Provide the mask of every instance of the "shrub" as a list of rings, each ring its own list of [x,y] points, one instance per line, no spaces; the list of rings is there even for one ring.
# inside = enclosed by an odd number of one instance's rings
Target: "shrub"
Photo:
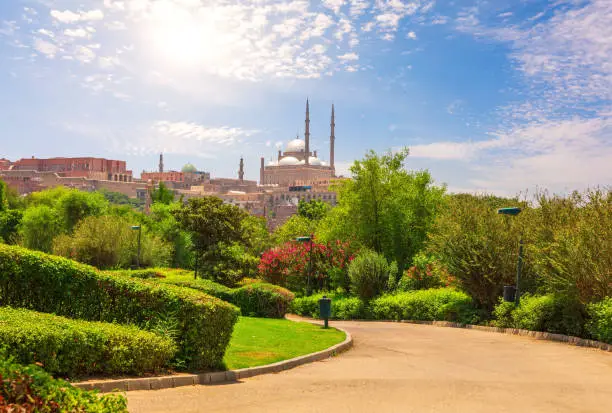
[[[42,363],[48,373],[72,376],[90,375],[99,373],[106,374],[140,374],[146,372],[154,372],[166,366],[177,350],[172,338],[162,337],[150,332],[140,330],[136,327],[105,323],[76,320],[23,309],[0,308],[0,346],[4,346],[15,359],[21,364]]]
[[[46,205],[39,205],[27,209],[24,213],[20,224],[19,231],[23,245],[29,248],[47,252],[51,251],[53,241],[54,237],[63,232],[61,217],[56,210]]]
[[[585,308],[573,298],[555,295],[545,295],[537,296],[526,294],[521,296],[520,305],[515,307],[513,303],[500,302],[493,312],[495,317],[494,324],[500,327],[507,327],[538,331],[542,331],[579,336],[583,334],[585,319]]]
[[[233,327],[238,315],[238,309],[227,303],[197,291],[172,285],[162,285],[143,280],[100,272],[91,267],[65,259],[16,247],[0,245],[0,299],[3,304],[93,321],[105,321],[136,325],[149,330],[175,331],[179,351],[175,362],[193,369],[221,367],[224,353],[230,339]]]
[[[261,282],[261,280],[253,280],[240,287],[233,289],[207,279],[194,279],[192,271],[176,269],[161,269],[151,269],[130,271],[110,272],[110,274],[117,273],[141,278],[150,279],[166,284],[170,284],[195,289],[229,302],[239,307],[243,315],[248,316],[281,318],[285,315],[294,296],[292,292],[284,288],[270,284]]]
[[[100,396],[95,391],[85,391],[74,387],[65,381],[52,378],[50,374],[39,367],[34,365],[24,366],[15,363],[13,359],[4,354],[0,354],[0,411],[7,412],[39,412],[44,413],[67,412],[118,413],[127,413],[127,401],[122,395],[112,394]]]
[[[434,257],[423,253],[418,253],[413,259],[413,266],[408,269],[399,280],[397,288],[402,291],[407,291],[423,289],[440,288],[446,286],[451,286],[452,278],[441,264]]]
[[[357,256],[349,265],[349,275],[351,282],[351,292],[359,297],[366,302],[379,295],[386,289],[390,278],[394,278],[396,274],[390,274],[391,267],[383,256],[371,251],[364,251]]]
[[[586,327],[591,336],[598,340],[612,344],[612,297],[608,297],[600,302],[591,304],[587,308],[590,319]]]
[[[291,304],[291,312],[296,314],[316,318],[320,317],[318,300],[325,295],[332,299],[331,308],[331,319],[343,319],[348,320],[353,319],[366,318],[364,302],[356,297],[346,297],[341,295],[320,293],[315,295],[304,297],[295,298]]]
[[[432,321],[436,320],[455,321],[465,323],[473,323],[477,322],[476,313],[471,298],[465,293],[448,288],[421,290],[385,295],[374,300],[370,304],[370,311],[375,319],[383,320],[387,319],[400,320],[419,320]]]

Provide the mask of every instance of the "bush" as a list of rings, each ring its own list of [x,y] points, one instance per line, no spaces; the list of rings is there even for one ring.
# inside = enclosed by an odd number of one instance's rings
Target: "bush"
[[[285,315],[294,296],[292,292],[284,288],[256,280],[252,280],[241,287],[233,289],[207,279],[194,279],[192,271],[176,269],[161,269],[151,269],[130,271],[110,272],[110,274],[118,273],[135,277],[155,280],[161,283],[190,288],[201,291],[231,303],[239,307],[243,315],[248,316],[281,318]]]
[[[387,287],[390,278],[394,279],[396,274],[391,274],[392,266],[389,265],[383,256],[371,251],[364,251],[357,256],[349,265],[349,275],[351,282],[351,292],[367,302],[373,298],[383,293]]]
[[[608,297],[600,302],[591,304],[587,308],[590,319],[586,327],[591,336],[598,340],[612,344],[612,297]]]
[[[584,332],[585,314],[585,309],[579,302],[572,298],[561,296],[549,295],[535,296],[526,294],[521,296],[520,305],[515,307],[513,303],[500,302],[494,311],[494,325],[501,327],[507,327],[530,330],[581,336]]]
[[[402,291],[407,291],[425,289],[439,288],[451,285],[453,279],[442,265],[432,256],[427,255],[423,253],[418,253],[413,259],[413,266],[408,269],[399,280],[397,288]]]
[[[114,394],[100,396],[95,391],[85,391],[74,387],[65,381],[52,378],[50,374],[35,365],[23,366],[15,363],[13,359],[4,354],[0,354],[0,411],[7,412],[39,412],[44,413],[67,412],[118,413],[127,413],[127,401],[122,395]]]
[[[229,342],[238,314],[238,309],[227,303],[197,291],[172,285],[162,285],[143,280],[100,272],[94,268],[65,259],[16,247],[0,245],[0,300],[3,304],[93,321],[102,321],[132,324],[150,330],[176,334],[178,351],[175,363],[193,369],[214,368],[221,367],[225,350]]]
[[[399,320],[417,320],[432,321],[436,320],[453,321],[471,324],[477,322],[476,313],[472,303],[472,299],[465,293],[449,288],[421,290],[407,292],[403,292],[391,295],[385,295],[374,300],[370,304],[370,311],[375,319],[384,320],[388,319]]]
[[[105,323],[76,320],[23,309],[4,308],[0,308],[0,346],[4,346],[21,364],[42,363],[46,371],[53,374],[76,376],[98,374],[140,374],[146,372],[154,372],[166,366],[176,352],[175,344],[171,338],[159,336],[153,333],[140,330],[136,327]]]
[[[353,319],[366,318],[365,306],[362,300],[356,297],[346,297],[341,295],[329,294],[325,294],[328,297],[332,299],[331,308],[331,319],[343,319],[348,320]],[[291,312],[298,315],[316,318],[320,317],[318,300],[324,296],[322,293],[305,297],[295,298],[291,304]]]

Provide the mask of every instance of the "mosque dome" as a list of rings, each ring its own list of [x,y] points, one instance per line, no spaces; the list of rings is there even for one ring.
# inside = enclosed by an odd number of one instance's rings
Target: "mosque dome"
[[[290,156],[288,156],[283,158],[279,161],[279,165],[283,166],[292,165],[298,165],[301,163],[300,162],[297,158]]]
[[[305,150],[305,143],[303,140],[299,139],[294,139],[287,143],[285,150],[285,152],[304,152]]]
[[[312,165],[316,166],[320,166],[322,165],[322,161],[316,157],[310,156],[309,159],[309,164]]]
[[[184,165],[181,171],[184,173],[193,173],[197,172],[197,168],[192,164],[190,163],[188,163]]]

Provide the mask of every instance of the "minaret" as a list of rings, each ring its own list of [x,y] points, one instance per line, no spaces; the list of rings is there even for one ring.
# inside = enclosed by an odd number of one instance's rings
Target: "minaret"
[[[306,109],[305,130],[305,164],[307,165],[309,164],[310,150],[309,142],[310,138],[309,126],[310,122],[309,115],[309,102],[307,98]]]
[[[278,157],[277,161],[280,162],[282,155],[282,153],[280,149],[278,151]]]
[[[264,157],[261,157],[260,172],[260,185],[264,185]]]
[[[163,153],[160,153],[159,162],[159,173],[163,173],[164,171],[163,157]]]
[[[335,119],[334,104],[332,104],[331,121],[330,126],[331,130],[330,139],[330,167],[332,171],[332,176],[335,176],[334,154],[335,150]]]
[[[239,180],[242,182],[244,179],[244,161],[242,156],[240,159],[240,160],[238,176],[239,176]]]

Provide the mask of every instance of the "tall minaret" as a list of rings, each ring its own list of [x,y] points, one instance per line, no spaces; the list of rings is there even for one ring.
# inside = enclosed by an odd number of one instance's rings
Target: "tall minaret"
[[[335,152],[335,119],[334,104],[332,104],[331,121],[330,126],[331,130],[330,139],[330,167],[332,171],[332,176],[335,176],[334,154]]]
[[[260,185],[264,185],[264,174],[265,166],[264,161],[265,163],[264,157],[261,157],[260,170]]]
[[[244,179],[244,161],[242,156],[240,159],[240,160],[238,176],[239,176],[239,180],[242,182]]]
[[[164,171],[163,157],[163,153],[160,153],[159,162],[159,173],[163,173]]]
[[[309,141],[310,137],[309,126],[310,122],[309,115],[309,102],[307,97],[306,109],[305,130],[305,164],[307,165],[309,164],[310,150]]]

